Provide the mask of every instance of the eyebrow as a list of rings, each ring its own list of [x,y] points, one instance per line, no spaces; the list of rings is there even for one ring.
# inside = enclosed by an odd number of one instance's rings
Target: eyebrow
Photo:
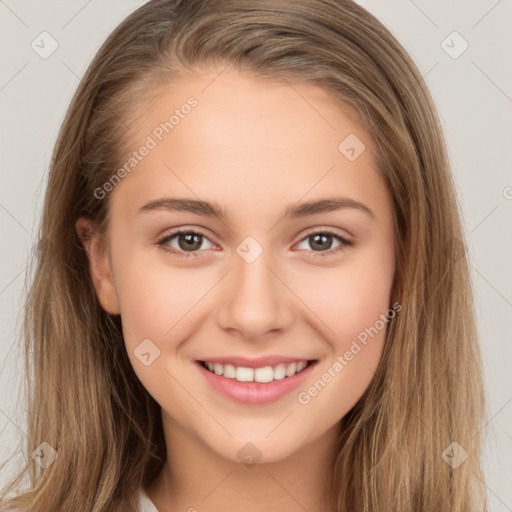
[[[367,214],[372,218],[376,217],[369,207],[362,203],[348,198],[340,197],[332,197],[319,200],[288,205],[282,212],[282,218],[298,218],[345,209],[356,209]],[[225,210],[216,203],[199,200],[183,198],[164,198],[152,201],[139,208],[137,213],[145,213],[157,210],[178,211],[222,219],[227,219],[229,216]]]

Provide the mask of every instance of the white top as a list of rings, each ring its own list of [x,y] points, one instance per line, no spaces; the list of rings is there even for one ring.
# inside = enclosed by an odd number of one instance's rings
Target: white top
[[[159,512],[153,503],[141,487],[139,490],[139,499],[137,505],[137,512]]]

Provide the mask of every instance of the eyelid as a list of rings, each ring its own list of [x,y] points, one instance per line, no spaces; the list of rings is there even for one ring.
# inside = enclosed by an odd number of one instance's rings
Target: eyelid
[[[189,252],[175,249],[169,246],[168,242],[173,239],[177,236],[181,234],[190,234],[199,235],[210,242],[215,246],[218,245],[210,240],[209,236],[204,233],[201,229],[184,226],[182,226],[158,238],[156,245],[165,251],[185,258],[198,256],[201,251],[193,251]]]
[[[353,236],[346,231],[339,228],[335,228],[326,226],[319,226],[312,228],[308,229],[305,233],[301,235],[301,239],[298,241],[301,241],[308,236],[312,234],[321,233],[327,233],[339,237],[343,239],[348,243],[353,241]]]
[[[314,257],[321,256],[319,257],[332,255],[342,250],[346,247],[351,247],[354,243],[351,235],[348,237],[339,233],[335,228],[327,227],[318,226],[311,228],[301,235],[301,237],[295,245],[304,241],[310,236],[314,234],[326,234],[334,237],[338,239],[340,243],[337,247],[323,251],[316,251],[310,250],[305,252],[311,253]],[[160,248],[165,251],[183,258],[196,257],[202,252],[201,250],[188,252],[171,248],[166,244],[173,238],[181,234],[191,234],[200,235],[214,245],[218,245],[210,240],[209,236],[200,229],[193,227],[182,226],[159,238],[156,243]]]
[[[328,227],[315,227],[303,234],[298,242],[299,244],[306,240],[311,236],[315,234],[326,234],[338,239],[340,244],[336,247],[323,251],[315,251],[311,250],[307,251],[313,258],[334,256],[348,248],[354,246],[354,241],[352,237],[347,237],[339,233],[336,229]]]

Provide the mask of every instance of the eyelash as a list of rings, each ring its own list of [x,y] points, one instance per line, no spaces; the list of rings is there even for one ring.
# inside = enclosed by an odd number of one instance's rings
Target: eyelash
[[[198,235],[208,239],[203,233],[192,230],[182,229],[174,232],[159,239],[156,243],[164,252],[173,254],[181,258],[187,259],[190,257],[197,257],[201,251],[188,252],[174,249],[169,247],[167,243],[178,235],[183,234],[189,234]],[[319,234],[326,234],[332,236],[340,241],[340,245],[336,248],[325,251],[309,251],[314,253],[314,257],[323,257],[335,254],[347,247],[353,246],[353,241],[348,240],[331,230],[327,229],[322,229],[324,230],[314,231],[309,233],[301,239],[301,242],[314,235]]]

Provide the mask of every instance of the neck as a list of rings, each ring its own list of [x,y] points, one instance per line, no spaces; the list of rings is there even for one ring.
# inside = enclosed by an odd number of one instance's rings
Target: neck
[[[320,437],[283,460],[249,465],[224,458],[181,427],[168,419],[163,421],[167,450],[167,460],[160,474],[146,491],[149,497],[160,512],[167,512],[204,510],[210,512],[237,512],[241,510],[275,512],[286,510],[315,510],[319,512],[330,512],[336,508],[329,501],[328,483],[337,442],[339,427],[338,423]]]

